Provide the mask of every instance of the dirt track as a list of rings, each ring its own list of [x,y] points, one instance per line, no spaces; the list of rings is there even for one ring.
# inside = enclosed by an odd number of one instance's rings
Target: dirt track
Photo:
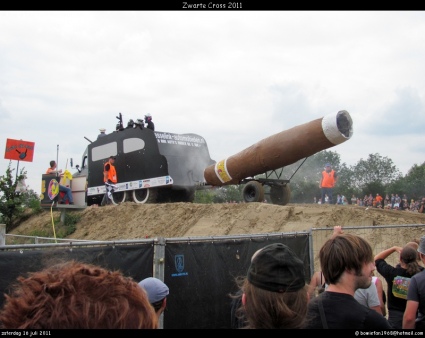
[[[117,206],[95,207],[89,207],[81,211],[73,211],[82,215],[75,232],[67,238],[91,240],[116,240],[137,239],[149,237],[181,237],[214,236],[276,232],[293,232],[326,227],[332,228],[336,225],[347,226],[393,225],[400,224],[425,224],[425,215],[406,211],[373,209],[355,206],[302,204],[290,204],[283,206],[264,203],[212,204],[179,203],[159,204],[135,204],[130,201]],[[39,228],[47,232],[52,230],[52,220],[50,211],[46,210],[41,214],[30,218],[10,233],[29,235]],[[53,218],[57,223],[60,218],[60,211],[53,211]]]

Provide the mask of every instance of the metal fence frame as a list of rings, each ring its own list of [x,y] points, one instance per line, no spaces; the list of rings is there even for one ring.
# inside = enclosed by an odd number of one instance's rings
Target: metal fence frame
[[[310,270],[310,276],[313,276],[314,272],[320,270],[320,266],[318,258],[318,254],[322,245],[333,234],[333,227],[321,228],[312,228],[308,231],[281,233],[271,233],[223,236],[192,237],[170,238],[156,238],[133,240],[105,241],[80,240],[72,239],[60,239],[45,237],[16,235],[12,234],[5,234],[5,224],[0,224],[0,251],[9,250],[23,250],[49,248],[55,247],[100,246],[120,245],[153,242],[155,251],[154,250],[153,273],[154,277],[164,280],[164,267],[165,245],[169,242],[210,242],[226,240],[239,240],[248,238],[263,237],[288,236],[308,233],[309,240]],[[375,254],[393,246],[402,246],[415,239],[420,239],[425,233],[425,224],[407,224],[401,225],[361,226],[343,226],[344,233],[351,233],[373,239],[369,241]],[[35,244],[22,244],[6,245],[6,239],[15,237],[18,238],[25,238]],[[394,265],[399,264],[399,256],[395,254],[389,256],[386,260],[389,264]],[[387,284],[384,278],[377,273],[376,274],[383,282],[385,292],[387,292]],[[163,328],[163,319],[161,315],[160,322],[160,327]],[[397,242],[391,242],[391,238],[397,238]],[[388,232],[394,233],[392,236],[388,236]]]
[[[125,244],[134,244],[153,240],[150,239],[107,241],[86,240],[70,239],[62,239],[47,237],[6,234],[6,226],[0,223],[0,250],[27,249],[48,247],[77,246],[81,245],[85,246],[100,245],[112,245],[116,243]],[[398,231],[409,232],[397,237],[401,240],[396,243],[390,243],[378,240],[376,243],[371,243],[374,253],[376,254],[392,246],[402,246],[413,239],[422,237],[425,233],[425,224],[408,224],[404,225],[357,226],[344,226],[343,231],[348,232],[363,236],[368,232],[374,231],[376,232],[384,230],[391,231]],[[277,235],[274,233],[264,234],[255,234],[224,236],[165,238],[161,237],[154,239],[155,243],[158,247],[156,251],[157,258],[154,263],[154,269],[160,277],[163,273],[161,261],[163,259],[163,247],[167,241],[204,241],[219,240],[240,239],[248,237],[265,236],[269,235],[272,236]],[[312,228],[308,231],[301,231],[297,233],[309,232],[310,260],[313,264],[310,267],[311,275],[320,268],[318,261],[318,254],[322,243],[333,234],[333,227],[327,227],[325,228]],[[23,238],[33,243],[27,244],[20,244],[6,245],[7,238]],[[397,255],[391,255],[387,260],[389,264],[398,264],[398,259]],[[286,235],[295,234],[293,232],[283,233]]]
[[[372,247],[374,255],[375,255],[393,246],[403,246],[408,242],[418,239],[425,235],[425,224],[406,224],[404,225],[392,225],[370,226],[344,226],[342,230],[346,233],[353,233],[368,238],[372,236],[365,236],[371,232],[375,233],[374,239],[369,241]],[[333,232],[333,227],[328,228],[312,228],[310,234],[309,241],[310,249],[310,262],[312,263],[310,267],[311,277],[315,271],[320,271],[320,266],[318,256],[320,249],[322,243],[331,236]],[[386,258],[387,263],[394,266],[399,263],[399,255],[395,253]],[[375,275],[382,280],[384,292],[387,293],[387,282],[376,270]],[[391,242],[383,240],[383,237],[390,238],[397,238],[397,242]],[[392,236],[388,236],[388,231],[395,234]],[[381,234],[385,231],[385,235]]]

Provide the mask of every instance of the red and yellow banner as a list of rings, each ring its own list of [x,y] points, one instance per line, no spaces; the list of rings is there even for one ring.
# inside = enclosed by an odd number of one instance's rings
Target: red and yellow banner
[[[33,142],[25,141],[21,140],[7,139],[6,145],[5,154],[4,158],[6,159],[22,161],[32,162],[33,158],[35,143]]]

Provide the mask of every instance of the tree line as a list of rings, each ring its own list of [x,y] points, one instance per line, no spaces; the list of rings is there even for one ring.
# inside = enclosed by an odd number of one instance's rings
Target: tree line
[[[290,203],[313,203],[315,196],[318,201],[321,195],[319,184],[322,172],[326,163],[330,163],[339,176],[338,182],[334,190],[334,197],[338,194],[344,195],[350,203],[352,194],[360,198],[367,195],[378,193],[382,196],[394,194],[401,196],[405,194],[411,199],[416,200],[425,196],[425,161],[421,164],[414,164],[404,177],[390,158],[381,156],[377,153],[369,155],[367,159],[360,159],[356,164],[349,166],[342,162],[339,154],[334,151],[324,150],[304,159],[300,160],[283,168],[256,176],[255,178],[275,178],[288,180],[291,192]],[[15,220],[30,215],[24,212],[29,209],[34,213],[41,212],[40,198],[33,190],[17,191],[18,184],[26,175],[25,167],[21,169],[19,173],[14,175],[15,169],[11,169],[11,160],[4,176],[0,176],[0,223],[6,224],[7,232],[12,229]],[[242,184],[196,190],[194,203],[238,203],[243,202],[242,191],[244,186]],[[267,192],[267,187],[265,187],[267,201],[270,202]],[[275,173],[279,171],[279,176]]]

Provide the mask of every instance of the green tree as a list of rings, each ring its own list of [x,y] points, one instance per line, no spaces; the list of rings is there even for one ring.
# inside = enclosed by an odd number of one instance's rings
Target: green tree
[[[26,176],[26,172],[23,167],[20,171],[20,174],[16,178],[14,182],[13,177],[13,171],[16,169],[11,169],[11,161],[10,161],[7,169],[5,175],[0,176],[0,205],[1,221],[6,224],[6,231],[10,231],[14,220],[18,218],[23,214],[24,210],[24,205],[23,203],[24,197],[22,193],[16,192],[17,185],[19,181],[23,180]]]
[[[315,182],[309,181],[299,182],[293,183],[290,184],[291,194],[290,203],[314,203],[314,196],[317,200],[317,202],[320,197],[320,190]]]
[[[230,185],[224,187],[225,193],[225,200],[228,202],[238,202],[242,201],[242,192],[244,185]]]
[[[198,190],[195,192],[195,196],[194,203],[210,204],[213,203],[214,198],[215,194],[214,189],[200,189],[202,190]]]
[[[214,204],[215,203],[221,203],[234,202],[232,201],[238,202],[242,201],[242,192],[244,185],[240,184],[237,185],[230,185],[218,187],[215,190],[215,195],[213,199]]]
[[[414,164],[405,176],[398,179],[393,182],[387,186],[386,193],[390,194],[392,193],[401,195],[406,193],[408,197],[416,200],[420,198],[425,195],[425,162],[420,165]]]
[[[401,178],[402,176],[400,172],[394,164],[392,160],[387,157],[383,157],[376,153],[374,154],[370,154],[367,160],[360,159],[358,163],[352,167],[352,173],[353,175],[351,184],[356,188],[360,189],[365,193],[370,192],[368,193],[378,192],[383,193],[382,189],[387,185]]]
[[[340,166],[337,172],[338,176],[338,181],[335,188],[334,195],[340,194],[345,196],[349,204],[351,204],[351,198],[353,194],[356,197],[360,197],[363,192],[352,184],[353,170],[344,163],[340,165]]]
[[[405,190],[406,194],[415,200],[425,196],[425,162],[420,165],[414,164],[403,179],[405,186]]]
[[[22,195],[22,200],[23,206],[24,206],[31,209],[36,213],[38,213],[42,211],[40,198],[34,190],[30,189],[27,190],[21,193]]]

